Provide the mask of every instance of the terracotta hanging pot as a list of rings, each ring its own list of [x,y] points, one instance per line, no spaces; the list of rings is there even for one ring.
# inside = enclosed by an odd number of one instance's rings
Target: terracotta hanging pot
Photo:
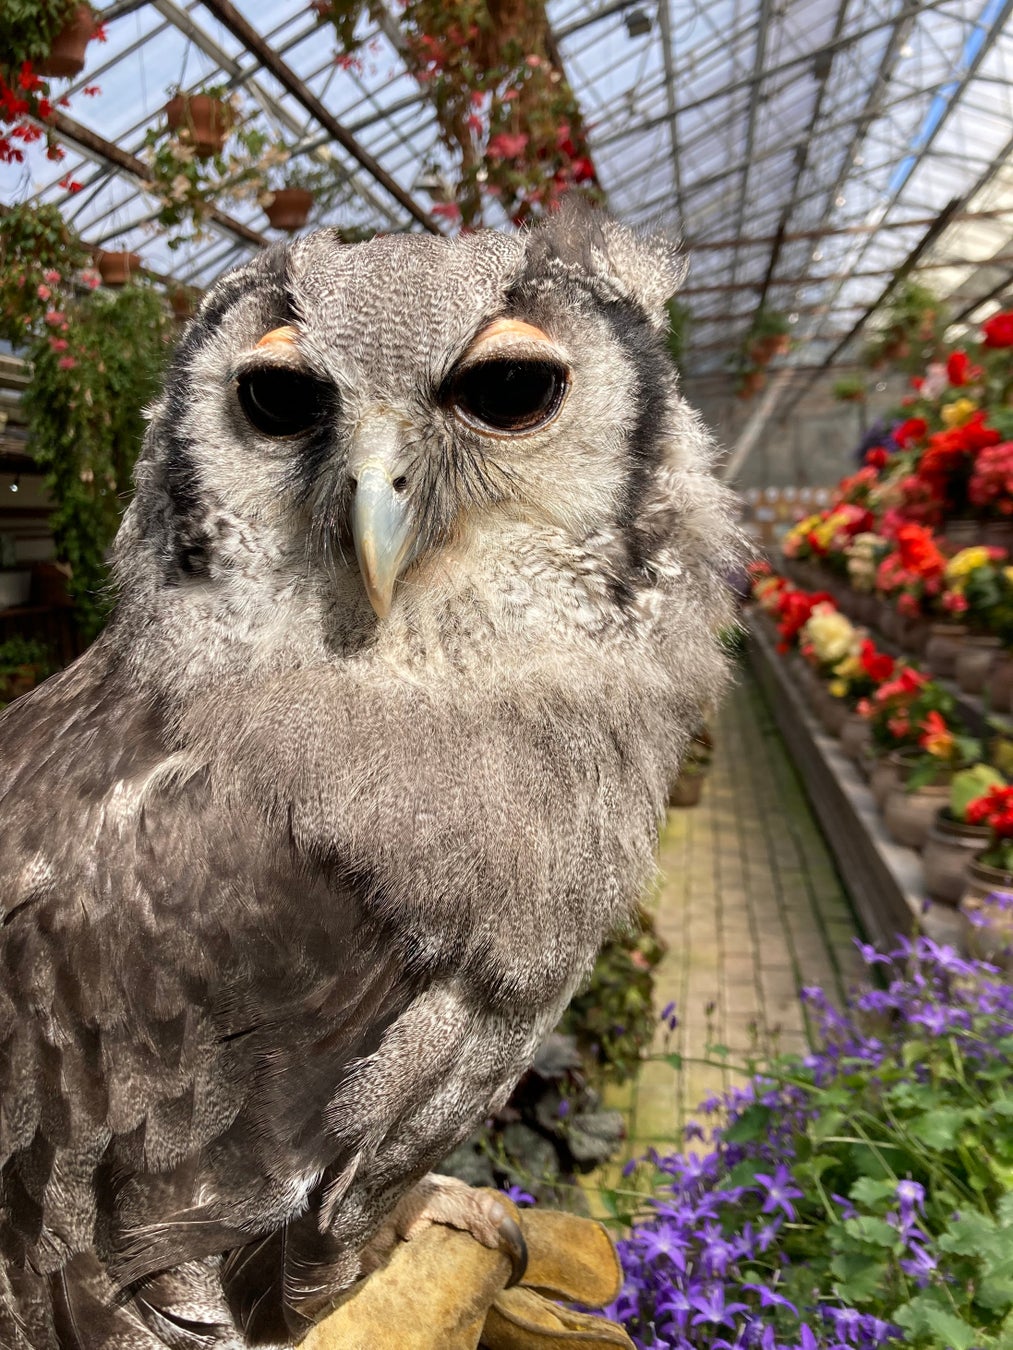
[[[101,251],[98,256],[97,265],[103,283],[112,287],[124,285],[142,268],[142,259],[137,253],[129,251]]]
[[[78,75],[84,68],[86,47],[96,31],[97,25],[90,5],[80,4],[72,12],[64,27],[56,34],[49,55],[34,63],[34,69],[37,74],[47,77],[68,78]]]
[[[939,902],[956,906],[965,889],[969,864],[988,845],[989,831],[987,826],[968,824],[953,817],[947,807],[939,812],[928,833],[922,856],[926,889],[930,897]]]
[[[964,692],[972,695],[981,694],[984,689],[989,674],[1000,654],[1001,642],[999,638],[990,635],[968,634],[963,640],[963,645],[956,657],[954,665],[954,674],[958,684]]]
[[[165,108],[169,129],[178,135],[180,141],[192,146],[195,154],[200,158],[208,158],[221,152],[234,121],[233,110],[227,102],[214,96],[206,94],[181,94],[174,95]]]
[[[306,189],[294,187],[286,187],[274,191],[269,201],[265,201],[264,210],[272,227],[289,232],[295,232],[305,226],[314,200],[312,192]]]
[[[184,286],[178,286],[169,292],[169,301],[174,317],[180,320],[186,320],[193,316],[194,310],[194,300],[192,292]]]

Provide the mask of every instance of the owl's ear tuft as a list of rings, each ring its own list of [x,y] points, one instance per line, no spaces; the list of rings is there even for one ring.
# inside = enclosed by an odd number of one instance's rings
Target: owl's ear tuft
[[[604,299],[632,302],[642,308],[657,327],[667,324],[666,301],[679,289],[689,267],[678,243],[660,234],[642,235],[616,222],[604,212],[573,195],[565,199],[560,209],[528,235],[526,280],[533,281],[539,276],[564,275],[581,280]]]

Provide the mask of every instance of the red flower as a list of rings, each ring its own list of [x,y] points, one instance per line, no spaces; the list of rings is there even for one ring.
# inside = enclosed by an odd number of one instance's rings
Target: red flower
[[[933,710],[928,713],[921,725],[921,733],[918,739],[919,746],[935,757],[945,759],[951,756],[955,746],[954,736],[939,712]]]
[[[895,666],[895,662],[888,654],[878,651],[871,640],[865,639],[862,644],[859,659],[865,673],[873,683],[878,684],[893,677]]]
[[[909,418],[894,428],[892,435],[897,444],[903,448],[907,447],[910,443],[922,440],[927,432],[927,424],[924,418]]]
[[[883,447],[875,447],[867,452],[864,459],[865,465],[881,470],[886,466],[889,460],[889,455],[887,450]]]
[[[487,156],[492,159],[512,159],[521,155],[528,145],[529,137],[524,133],[500,133],[490,138],[487,147]]]
[[[898,550],[902,566],[924,578],[941,575],[945,568],[945,559],[936,544],[931,531],[922,526],[911,523],[901,527],[897,535]]]
[[[959,350],[951,353],[947,361],[947,375],[950,385],[960,387],[970,383],[974,383],[982,377],[983,371],[981,367],[971,363],[969,356],[963,351]]]
[[[1013,311],[1002,311],[993,316],[983,324],[982,329],[984,345],[991,348],[1007,348],[1013,346]]]

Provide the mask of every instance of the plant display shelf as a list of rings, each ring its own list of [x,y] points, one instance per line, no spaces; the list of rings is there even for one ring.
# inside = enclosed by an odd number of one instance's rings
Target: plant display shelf
[[[785,660],[776,652],[776,637],[760,613],[754,612],[747,617],[749,661],[805,788],[867,937],[876,944],[891,944],[898,934],[909,935],[917,927],[934,938],[959,946],[960,927],[955,909],[927,902],[920,856],[915,851],[892,841],[887,835],[871,793],[855,764],[843,754],[837,741],[826,735],[809,713]]]

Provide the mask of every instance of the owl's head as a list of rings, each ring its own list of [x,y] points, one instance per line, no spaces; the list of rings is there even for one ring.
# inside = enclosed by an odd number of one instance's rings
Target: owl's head
[[[137,496],[117,546],[122,591],[164,606],[198,600],[202,613],[228,610],[250,624],[267,617],[277,633],[288,609],[326,644],[362,645],[383,636],[384,627],[417,614],[511,596],[521,612],[547,600],[602,622],[602,608],[627,606],[655,582],[661,553],[672,548],[677,516],[693,535],[692,515],[715,514],[694,531],[716,552],[715,504],[702,507],[687,486],[705,473],[709,442],[681,399],[664,345],[665,302],[680,282],[684,265],[668,241],[641,238],[597,213],[572,209],[520,237],[484,232],[447,240],[417,234],[389,236],[347,248],[328,230],[266,252],[216,283],[180,343],[164,396],[156,406],[138,473]]]

